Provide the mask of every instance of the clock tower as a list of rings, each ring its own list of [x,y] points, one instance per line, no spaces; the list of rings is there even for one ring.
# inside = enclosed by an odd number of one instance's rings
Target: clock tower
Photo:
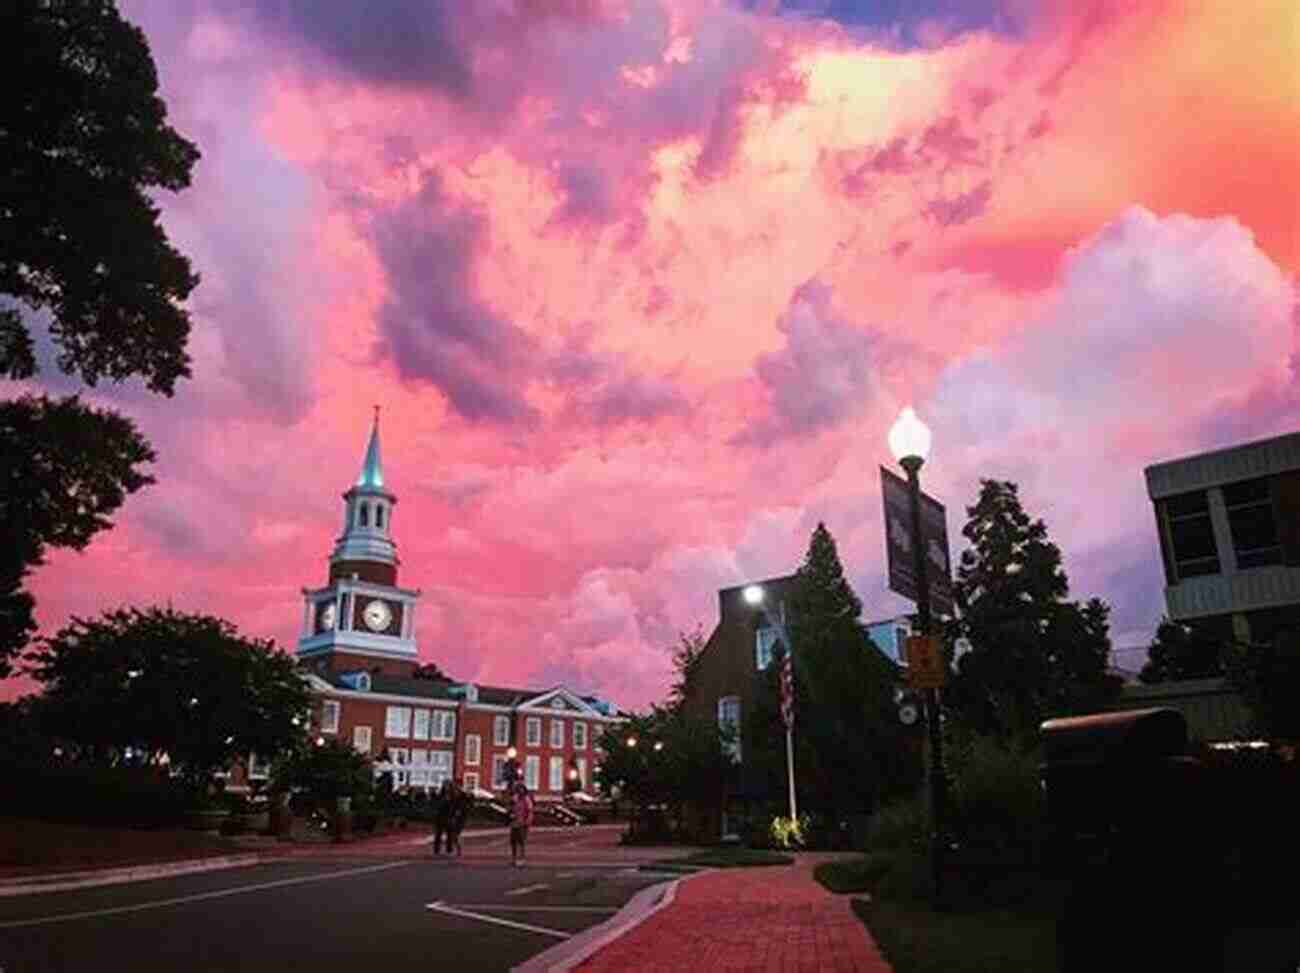
[[[414,633],[414,610],[421,592],[397,586],[398,557],[391,533],[392,518],[397,499],[385,486],[380,455],[378,407],[359,477],[344,494],[344,523],[329,560],[328,585],[315,589],[303,589],[304,602],[303,631],[298,643],[297,657],[317,672],[378,671],[396,675],[409,675],[419,663]]]

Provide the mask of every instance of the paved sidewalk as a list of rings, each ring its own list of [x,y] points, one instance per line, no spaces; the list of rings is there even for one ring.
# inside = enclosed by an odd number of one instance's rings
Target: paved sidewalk
[[[893,973],[865,926],[851,911],[849,896],[834,896],[813,880],[811,860],[803,859],[793,866],[719,869],[680,882],[673,901],[635,928],[603,948],[574,969],[586,973],[620,973],[627,970],[650,971],[830,971],[834,973]]]

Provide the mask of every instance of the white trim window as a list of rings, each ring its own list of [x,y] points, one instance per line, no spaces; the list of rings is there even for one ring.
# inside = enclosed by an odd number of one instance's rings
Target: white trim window
[[[390,759],[393,764],[404,767],[410,765],[410,750],[407,748],[390,748]]]
[[[503,754],[494,754],[492,758],[492,772],[491,779],[493,789],[503,789],[505,786],[505,767],[507,759]]]
[[[549,763],[549,789],[553,792],[562,792],[564,785],[564,774],[563,757],[557,756],[551,756]]]
[[[322,704],[320,722],[320,729],[322,733],[337,733],[341,708],[338,700],[324,700]]]
[[[436,789],[441,787],[443,782],[451,778],[452,773],[453,753],[448,750],[434,750],[429,753],[430,775],[430,785]]]
[[[576,762],[581,787],[585,792],[588,788],[588,766],[586,757],[577,757]]]
[[[479,776],[478,772],[466,772],[464,775],[463,784],[464,788],[472,794],[479,789]]]
[[[249,781],[262,780],[268,780],[270,765],[268,761],[258,759],[256,754],[250,753],[248,758],[247,769],[247,776]]]
[[[764,670],[771,664],[774,648],[778,640],[778,633],[775,627],[765,626],[757,629],[755,637],[755,658],[756,668],[760,671]]]
[[[526,746],[532,747],[536,747],[540,746],[541,738],[541,721],[540,717],[528,717],[526,720]]]
[[[510,729],[510,717],[503,715],[498,715],[494,717],[493,726],[493,742],[494,746],[507,746],[509,743]]]
[[[465,764],[468,766],[476,766],[480,764],[481,746],[481,737],[477,734],[468,734],[465,739]]]
[[[550,744],[551,748],[563,748],[565,736],[565,720],[552,718],[550,722]]]
[[[455,712],[447,710],[434,710],[432,718],[431,739],[439,741],[452,741],[455,737],[455,728],[456,716]]]
[[[429,752],[423,748],[415,748],[410,751],[411,759],[411,765],[417,767],[428,766],[428,756]]]
[[[369,755],[371,751],[372,739],[371,727],[367,725],[358,725],[353,727],[353,746],[358,752]]]
[[[405,739],[410,737],[411,723],[411,708],[403,706],[388,706],[386,712],[385,736],[389,738]]]
[[[422,709],[416,709],[414,713],[413,738],[417,740],[428,740],[430,732],[430,714],[428,710]]]
[[[584,751],[587,747],[587,724],[584,722],[575,721],[573,725],[573,748]]]
[[[427,768],[423,769],[414,766],[409,772],[410,784],[414,787],[428,787],[429,772]]]
[[[736,735],[726,748],[736,762],[741,762],[741,745],[739,737],[741,714],[741,701],[739,697],[734,695],[719,698],[717,706],[719,729],[730,730]]]
[[[540,757],[537,755],[529,755],[525,758],[524,773],[524,783],[530,790],[534,791],[538,790],[540,766]]]

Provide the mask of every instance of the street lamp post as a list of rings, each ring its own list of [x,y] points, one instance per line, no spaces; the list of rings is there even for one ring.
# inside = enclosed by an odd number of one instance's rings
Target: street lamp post
[[[914,571],[916,579],[919,636],[929,637],[931,628],[931,609],[927,558],[922,530],[919,473],[930,449],[931,433],[911,407],[905,407],[889,432],[889,445],[895,457],[908,475],[909,499]],[[943,763],[943,746],[940,722],[940,697],[938,688],[927,688],[925,694],[930,751],[931,831],[931,863],[936,902],[943,902],[943,868],[945,805],[945,783]]]
[[[766,606],[764,589],[759,585],[749,585],[744,590],[743,595],[747,603],[760,609],[769,625],[775,629],[788,657],[793,650],[784,623],[771,614]],[[792,737],[792,720],[786,720],[786,731],[785,738],[787,763],[789,815],[791,822],[798,822],[794,769],[794,759]]]

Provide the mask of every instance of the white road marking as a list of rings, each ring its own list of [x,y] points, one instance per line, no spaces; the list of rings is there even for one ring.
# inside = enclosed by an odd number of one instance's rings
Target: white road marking
[[[218,898],[250,892],[381,871],[411,864],[408,860],[385,864],[262,883],[131,905],[28,919],[0,922],[0,929],[27,927],[95,917],[143,911],[175,905]]]
[[[462,904],[456,907],[466,909],[478,909],[490,911],[519,912],[587,912],[610,913],[617,912],[618,908],[610,907],[584,906],[553,906],[531,905],[508,905],[491,903],[479,904]]]
[[[459,909],[446,905],[440,901],[426,905],[426,909],[467,918],[511,928],[549,935],[561,939],[567,939],[571,937],[570,933],[560,931]]]
[[[550,887],[548,883],[540,883],[512,889],[503,893],[508,896],[518,896],[530,893],[536,891],[544,890]]]

